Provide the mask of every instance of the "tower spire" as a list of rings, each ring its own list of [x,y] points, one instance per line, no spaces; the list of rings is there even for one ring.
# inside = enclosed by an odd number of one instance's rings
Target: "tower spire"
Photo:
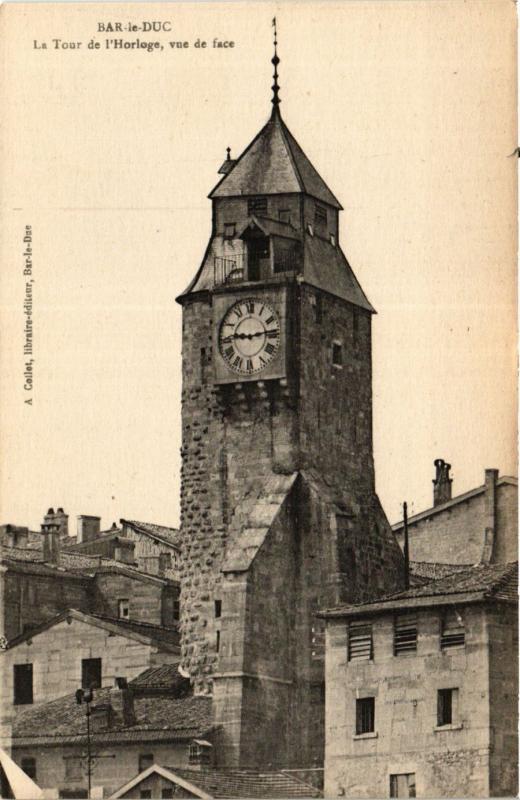
[[[280,103],[279,94],[278,73],[277,68],[280,62],[280,60],[277,54],[277,32],[276,17],[273,17],[272,23],[274,30],[274,55],[270,62],[274,65],[274,72],[273,76],[274,82],[272,88],[273,93],[272,102],[275,111],[277,109]]]

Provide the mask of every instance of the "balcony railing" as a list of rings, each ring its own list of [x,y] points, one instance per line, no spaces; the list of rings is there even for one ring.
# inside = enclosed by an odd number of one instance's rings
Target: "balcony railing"
[[[214,260],[214,285],[216,286],[227,283],[231,283],[237,281],[242,281],[245,276],[245,256],[243,253],[228,257],[220,257],[216,256]]]

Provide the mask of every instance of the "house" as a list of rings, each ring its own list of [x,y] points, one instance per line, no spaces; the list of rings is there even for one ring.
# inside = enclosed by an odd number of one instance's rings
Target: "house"
[[[40,535],[41,546],[5,546],[0,547],[0,595],[3,601],[0,605],[0,635],[10,640],[27,630],[47,621],[65,609],[74,608],[111,617],[127,618],[168,627],[177,624],[179,617],[179,581],[168,576],[139,570],[133,557],[127,557],[134,544],[131,540],[128,547],[116,547],[113,557],[102,554],[92,554],[64,548],[58,528],[49,522]],[[164,573],[175,571],[164,569]]]
[[[121,798],[201,798],[201,800],[211,800],[218,798],[313,798],[322,796],[321,792],[313,785],[305,781],[298,771],[265,771],[222,769],[201,769],[197,770],[174,767],[164,767],[154,764],[124,784],[108,800],[115,800]]]
[[[484,484],[452,498],[452,479],[450,475],[451,466],[442,459],[436,459],[433,483],[433,507],[410,516],[408,524],[410,558],[413,562],[428,563],[465,564],[510,562],[517,558],[518,546],[518,479],[510,476],[500,476],[497,469],[485,469]],[[404,521],[398,521],[392,528],[401,546],[404,547]]]
[[[211,720],[211,700],[206,697],[193,697],[188,680],[179,674],[178,665],[173,664],[149,668],[128,682],[121,679],[103,682],[103,688],[94,689],[92,703],[89,708],[90,745],[87,741],[87,705],[78,703],[74,692],[37,706],[23,708],[13,723],[12,758],[43,788],[45,797],[87,797],[88,767],[90,762],[92,797],[105,797],[114,792],[131,777],[147,770],[153,764],[172,764],[180,768],[198,765],[201,757],[201,741],[204,746],[204,756],[211,752],[214,733]]]
[[[322,613],[326,621],[326,726],[325,795],[333,797],[457,797],[516,796],[518,777],[517,762],[518,630],[517,563],[509,564],[481,564],[406,590],[358,604],[343,605]]]

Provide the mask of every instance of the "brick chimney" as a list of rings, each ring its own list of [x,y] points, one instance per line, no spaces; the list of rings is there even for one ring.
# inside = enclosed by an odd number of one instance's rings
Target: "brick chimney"
[[[77,520],[77,543],[79,543],[91,541],[99,537],[101,518],[97,516],[87,515],[78,515]]]
[[[51,507],[44,516],[43,524],[58,524],[59,530],[60,538],[65,539],[68,537],[68,516],[60,506],[56,511]]]
[[[435,478],[433,480],[433,505],[437,506],[451,500],[452,496],[452,479],[449,474],[451,466],[442,459],[436,459],[434,463],[436,470]]]
[[[122,722],[125,726],[129,726],[134,725],[136,721],[134,705],[134,697],[132,688],[128,686],[126,678],[115,677],[115,686],[110,691],[110,703],[115,724]]]
[[[43,539],[43,556],[44,560],[56,564],[59,562],[60,538],[59,525],[53,523],[43,523],[41,526],[41,531]]]

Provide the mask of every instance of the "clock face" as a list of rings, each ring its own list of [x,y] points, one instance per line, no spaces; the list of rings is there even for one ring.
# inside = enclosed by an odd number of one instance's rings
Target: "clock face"
[[[235,303],[226,313],[221,324],[219,334],[219,347],[221,355],[229,367],[238,374],[249,375],[260,372],[273,360],[277,353],[280,345],[280,321],[275,311],[266,303],[257,299],[249,298]]]

